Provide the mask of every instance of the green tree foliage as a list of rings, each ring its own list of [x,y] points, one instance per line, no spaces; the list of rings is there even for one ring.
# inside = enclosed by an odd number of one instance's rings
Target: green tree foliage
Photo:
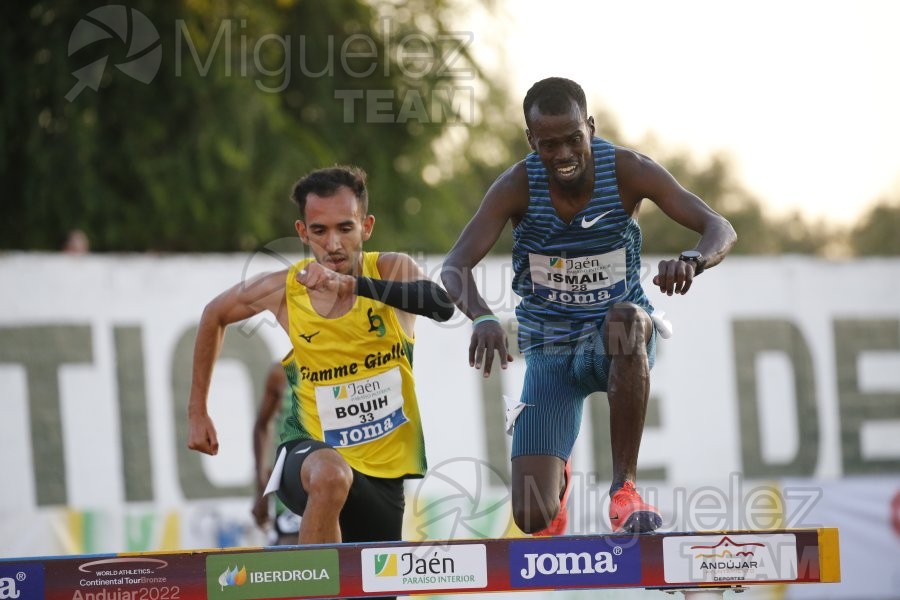
[[[0,248],[56,249],[69,228],[85,229],[95,250],[222,251],[248,249],[292,234],[296,210],[287,200],[292,183],[311,169],[334,164],[358,164],[369,173],[371,206],[379,221],[372,245],[426,251],[445,251],[479,199],[470,201],[497,156],[485,159],[475,151],[490,129],[507,123],[483,118],[506,104],[501,92],[485,79],[469,55],[470,37],[450,32],[441,16],[452,10],[452,1],[372,4],[355,0],[313,3],[298,0],[138,2],[128,4],[148,17],[159,34],[163,61],[154,79],[147,85],[125,76],[112,66],[130,62],[128,45],[113,35],[68,55],[68,38],[93,7],[54,0],[15,4],[5,9],[13,15],[2,24],[4,107],[0,170],[4,191]],[[71,72],[107,54],[109,58],[98,90],[85,89],[70,102],[66,98],[76,81]],[[474,98],[474,89],[487,90],[487,97]]]
[[[854,254],[859,256],[900,255],[900,200],[882,199],[870,208],[864,215],[858,224],[850,231],[849,242]]]
[[[0,28],[0,84],[4,90],[0,128],[0,249],[58,249],[69,229],[85,229],[96,251],[234,251],[251,249],[294,234],[296,211],[287,198],[293,181],[312,169],[339,163],[361,165],[369,174],[371,207],[378,220],[369,248],[446,253],[497,175],[528,152],[519,98],[508,98],[495,78],[484,75],[470,53],[478,35],[454,31],[447,16],[464,8],[459,0],[338,0],[316,3],[299,0],[173,0],[161,3],[139,0],[127,4],[149,18],[159,38],[162,57],[158,73],[148,85],[127,76],[117,68],[132,62],[129,43],[114,35],[69,52],[70,36],[96,6],[53,0],[5,3]],[[662,151],[654,141],[625,141],[612,114],[594,110],[599,135],[652,156],[669,169],[679,181],[732,221],[740,237],[734,253],[772,255],[790,252],[829,255],[898,254],[898,203],[880,202],[853,228],[806,220],[799,215],[773,216],[738,180],[728,157],[720,154],[700,163],[685,152]],[[639,211],[647,253],[672,254],[693,246],[697,235],[676,226],[647,200]],[[99,89],[85,88],[68,100],[78,82],[72,72],[107,56]],[[512,241],[508,229],[493,251],[507,254]]]

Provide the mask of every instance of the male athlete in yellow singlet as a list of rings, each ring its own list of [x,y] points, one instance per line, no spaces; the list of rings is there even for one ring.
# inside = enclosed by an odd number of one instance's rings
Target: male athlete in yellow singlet
[[[425,277],[418,265],[405,253],[365,253],[361,246],[371,236],[375,219],[368,211],[364,172],[352,167],[336,167],[313,172],[296,182],[292,195],[301,212],[295,230],[314,255],[278,272],[264,274],[226,290],[205,307],[198,331],[194,356],[192,389],[189,404],[189,448],[212,455],[218,452],[216,430],[206,408],[211,375],[227,325],[269,309],[289,336],[294,350],[283,362],[295,398],[270,485],[289,509],[302,516],[299,537],[300,544],[400,540],[403,509],[403,479],[423,476],[426,466],[423,438],[412,372],[413,328],[416,314],[444,322],[453,315],[453,307],[443,290]]]

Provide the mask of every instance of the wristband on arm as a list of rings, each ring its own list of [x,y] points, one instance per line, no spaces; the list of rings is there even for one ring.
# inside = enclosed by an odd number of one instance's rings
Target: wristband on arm
[[[404,281],[387,280],[364,277],[356,277],[356,295],[376,300],[403,311],[433,319],[438,322],[444,322],[450,319],[454,313],[454,305],[445,291],[439,286],[430,280]]]
[[[500,319],[495,315],[490,313],[486,313],[472,320],[473,327],[485,322],[491,322],[500,323]]]

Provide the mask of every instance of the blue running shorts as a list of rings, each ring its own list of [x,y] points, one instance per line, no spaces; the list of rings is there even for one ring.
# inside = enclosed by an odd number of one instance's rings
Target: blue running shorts
[[[607,391],[610,359],[605,353],[599,328],[595,328],[589,336],[573,344],[541,346],[525,353],[526,371],[521,401],[527,405],[516,420],[513,435],[511,456],[532,455],[552,455],[566,461],[570,455],[581,426],[584,399],[593,392]],[[658,332],[653,328],[647,351],[650,368],[654,367]]]

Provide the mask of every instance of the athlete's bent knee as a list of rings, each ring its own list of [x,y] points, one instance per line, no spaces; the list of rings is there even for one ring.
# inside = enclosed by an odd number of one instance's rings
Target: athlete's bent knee
[[[307,492],[311,499],[338,503],[342,506],[348,495],[353,481],[353,472],[346,463],[335,461],[329,461],[326,463],[317,465],[310,470],[307,485]]]
[[[606,348],[609,355],[635,355],[640,354],[645,350],[647,341],[652,331],[652,322],[647,312],[637,305],[630,303],[618,303],[611,308],[607,316],[605,326]]]

